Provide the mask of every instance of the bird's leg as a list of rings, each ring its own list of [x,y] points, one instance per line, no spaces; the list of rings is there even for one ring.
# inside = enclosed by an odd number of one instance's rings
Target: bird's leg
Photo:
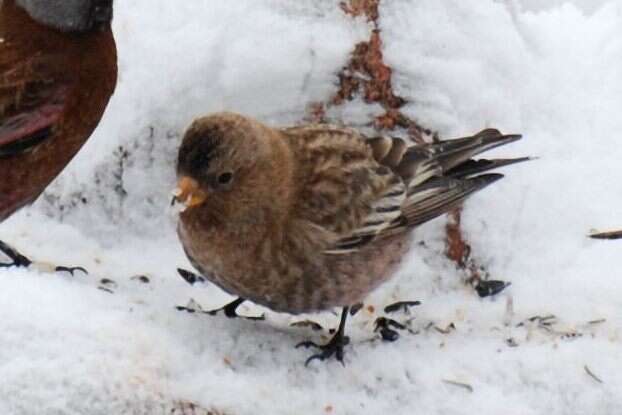
[[[5,263],[0,263],[0,268],[13,267],[29,267],[32,265],[37,265],[37,264],[4,242],[0,241],[0,252],[1,252],[10,258],[13,262]],[[74,271],[81,271],[86,274],[89,274],[85,268],[81,267],[52,266],[53,271],[58,272],[67,272],[74,276]]]
[[[205,311],[206,314],[213,315],[217,315],[222,310],[227,318],[241,318],[249,320],[265,320],[265,316],[263,314],[259,316],[243,316],[237,313],[237,308],[246,300],[239,296],[237,299],[231,302],[220,308],[212,310]]]
[[[344,348],[349,342],[349,337],[344,335],[347,316],[349,311],[349,307],[344,307],[342,311],[341,317],[338,329],[330,341],[324,345],[319,345],[311,341],[305,341],[300,343],[295,347],[307,347],[305,348],[314,347],[320,349],[320,353],[315,354],[311,356],[306,360],[305,365],[306,366],[312,361],[317,359],[322,361],[335,355],[335,358],[344,365],[343,359],[344,353]]]

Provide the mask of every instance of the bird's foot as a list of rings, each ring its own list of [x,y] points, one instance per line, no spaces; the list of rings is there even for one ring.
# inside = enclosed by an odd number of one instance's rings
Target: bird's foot
[[[305,366],[307,366],[314,360],[319,360],[323,361],[330,358],[334,355],[337,361],[341,362],[345,366],[343,359],[344,355],[344,348],[350,341],[349,337],[344,335],[342,332],[337,331],[330,341],[327,344],[321,345],[311,341],[304,341],[297,344],[295,348],[303,347],[307,348],[312,347],[319,349],[321,352],[311,355],[305,362]]]
[[[9,258],[12,262],[0,262],[0,268],[17,267],[28,267],[32,266],[35,268],[45,272],[66,272],[74,276],[76,271],[80,271],[88,275],[88,271],[82,267],[77,267],[57,266],[49,264],[34,262],[14,248],[5,243],[0,240],[0,251]]]
[[[212,310],[204,311],[204,313],[214,316],[220,312],[224,312],[225,316],[229,318],[240,318],[257,321],[260,320],[265,320],[265,315],[263,314],[259,316],[243,316],[237,313],[237,309],[245,299],[241,297],[233,301],[220,308]]]
[[[305,366],[307,366],[314,360],[319,360],[323,361],[330,358],[334,355],[337,361],[338,361],[345,366],[343,359],[344,355],[344,348],[350,341],[349,337],[345,335],[345,326],[350,307],[344,307],[342,311],[339,327],[334,335],[328,343],[323,346],[311,341],[304,341],[297,344],[295,348],[303,347],[307,348],[312,347],[319,349],[319,353],[311,355],[305,362]]]
[[[0,241],[0,251],[9,258],[12,262],[7,263],[3,262],[0,263],[0,268],[15,267],[27,267],[31,265],[32,261],[4,242]]]
[[[374,332],[379,331],[381,336],[384,341],[392,342],[398,340],[399,334],[395,329],[400,330],[404,330],[408,328],[405,325],[394,320],[389,318],[383,317],[376,318]]]

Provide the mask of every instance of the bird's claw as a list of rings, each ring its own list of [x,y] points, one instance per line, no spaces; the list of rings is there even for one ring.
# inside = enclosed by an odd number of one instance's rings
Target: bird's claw
[[[307,366],[314,360],[318,360],[323,361],[335,355],[336,360],[345,366],[343,358],[344,356],[344,348],[350,341],[349,337],[337,332],[329,342],[324,345],[320,345],[312,341],[304,341],[297,344],[296,348],[304,347],[307,348],[313,347],[319,349],[319,353],[311,355],[305,362],[305,366]]]
[[[74,276],[76,271],[80,271],[85,274],[88,275],[88,271],[83,267],[77,266],[77,267],[57,266],[55,268],[55,272],[66,272]]]
[[[379,331],[383,340],[391,342],[398,340],[400,334],[394,329],[403,330],[407,328],[404,324],[400,323],[395,320],[389,318],[383,317],[376,318],[374,332]]]
[[[0,251],[12,260],[14,262],[4,263],[0,263],[0,268],[17,267],[27,267],[31,265],[32,261],[4,242],[0,241]]]

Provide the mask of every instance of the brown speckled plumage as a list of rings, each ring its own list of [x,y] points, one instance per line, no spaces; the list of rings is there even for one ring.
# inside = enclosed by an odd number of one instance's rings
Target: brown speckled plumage
[[[34,201],[75,155],[97,126],[115,86],[117,73],[116,49],[109,21],[90,30],[78,32],[66,32],[51,28],[33,20],[25,10],[15,4],[14,0],[3,0],[0,6],[0,221],[8,217],[21,207]],[[106,18],[110,1],[96,0],[98,11]]]
[[[367,138],[354,130],[326,125],[312,125],[275,130],[240,114],[222,113],[197,119],[187,131],[180,149],[177,172],[180,178],[190,177],[206,197],[181,213],[178,231],[185,250],[193,265],[209,279],[228,292],[278,311],[294,314],[351,305],[362,301],[369,292],[390,277],[409,245],[409,234],[413,226],[431,219],[458,205],[469,195],[501,177],[497,174],[475,175],[486,170],[521,160],[470,160],[476,153],[516,140],[521,136],[504,136],[495,130],[485,130],[473,137],[420,146],[408,146],[402,139],[385,137]]]

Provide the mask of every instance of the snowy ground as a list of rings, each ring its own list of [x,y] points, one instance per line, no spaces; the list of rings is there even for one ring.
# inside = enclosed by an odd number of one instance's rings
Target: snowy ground
[[[335,1],[242,0],[236,2],[137,0],[117,3],[115,28],[120,54],[120,84],[101,125],[84,150],[37,204],[0,225],[0,237],[38,259],[87,267],[91,274],[72,277],[19,269],[0,270],[0,414],[168,414],[175,400],[190,401],[227,414],[523,414],[614,414],[622,404],[622,306],[621,243],[587,240],[589,229],[622,228],[622,147],[618,144],[622,123],[622,5],[618,0],[546,1],[460,0],[385,0],[380,10],[386,62],[393,67],[396,91],[411,101],[405,112],[447,137],[474,132],[488,125],[524,134],[524,141],[499,151],[505,156],[534,155],[539,160],[506,169],[507,178],[468,201],[463,217],[465,232],[478,260],[494,278],[509,280],[514,284],[496,298],[481,300],[463,283],[464,275],[443,256],[444,218],[421,227],[415,233],[416,244],[399,274],[368,299],[376,311],[364,310],[351,321],[346,368],[334,362],[302,366],[309,352],[292,348],[299,340],[321,336],[309,329],[288,327],[293,317],[267,312],[267,322],[257,323],[183,313],[173,308],[193,298],[207,309],[221,305],[229,298],[213,286],[189,287],[175,273],[176,266],[188,267],[174,234],[174,219],[167,205],[173,180],[172,162],[182,129],[197,114],[226,109],[247,113],[278,126],[301,120],[309,102],[326,100],[335,90],[335,73],[345,64],[354,44],[369,37],[369,24],[343,15]],[[398,320],[414,318],[397,343],[382,343],[372,331],[378,310],[397,299],[419,299],[423,304]],[[356,103],[339,113],[351,125],[379,109]],[[310,315],[328,328],[337,323],[336,315]],[[265,311],[252,306],[243,310],[249,314]],[[527,319],[553,314],[556,320]],[[139,282],[136,275],[147,275],[149,283]]]

